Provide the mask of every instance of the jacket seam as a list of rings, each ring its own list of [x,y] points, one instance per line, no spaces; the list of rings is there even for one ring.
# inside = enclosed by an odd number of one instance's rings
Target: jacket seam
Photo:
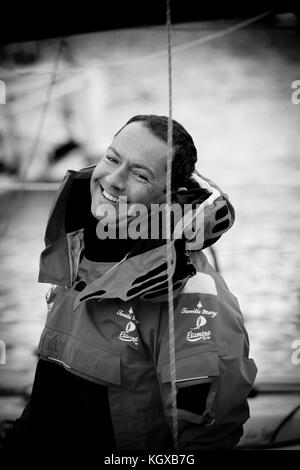
[[[101,350],[101,349],[106,351],[114,355],[121,357],[121,353],[115,351],[102,346],[97,345],[90,341],[85,340],[74,335],[69,333],[62,328],[61,327],[58,329],[47,325],[46,324],[45,329],[51,330],[57,333],[63,333],[67,336],[71,338],[73,338],[88,345],[95,347],[97,349]]]

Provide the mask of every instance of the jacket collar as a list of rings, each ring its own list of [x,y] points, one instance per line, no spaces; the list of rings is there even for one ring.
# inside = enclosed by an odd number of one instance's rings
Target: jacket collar
[[[90,203],[89,184],[91,175],[95,165],[76,171],[68,171],[59,190],[52,207],[46,229],[45,240],[46,249],[41,253],[39,280],[41,282],[60,284],[70,287],[74,284],[74,277],[83,245],[79,242],[83,229],[84,211],[90,210]],[[159,243],[148,240],[141,240],[130,253],[104,275],[88,285],[78,294],[74,307],[89,299],[119,298],[123,300],[128,300],[137,296],[153,301],[166,299],[168,279],[167,274],[167,263],[165,242]],[[191,263],[188,254],[190,250],[198,251],[212,244],[234,224],[234,210],[226,195],[211,181],[196,173],[194,177],[195,186],[184,193],[177,196],[177,203],[191,203],[192,209],[181,226],[187,230],[195,225],[195,221],[200,217],[202,223],[198,224],[198,229],[193,240],[186,243],[185,249],[181,242],[173,240],[171,245],[172,259],[172,276],[174,292],[179,292],[189,277],[195,273],[195,269]],[[198,205],[201,188],[209,192],[209,196]],[[77,237],[77,247],[72,246],[72,241]]]

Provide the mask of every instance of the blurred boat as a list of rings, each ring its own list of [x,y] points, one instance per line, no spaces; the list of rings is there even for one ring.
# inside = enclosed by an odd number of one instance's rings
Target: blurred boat
[[[296,449],[300,450],[300,382],[296,383],[279,382],[269,383],[258,383],[253,389],[249,398],[250,418],[244,426],[244,434],[238,445],[238,449],[250,450],[267,449],[282,449],[289,450]]]
[[[249,398],[250,416],[249,420],[244,424],[244,434],[236,448],[237,451],[270,450],[274,449],[291,450],[300,450],[300,383],[262,383],[255,386]],[[3,392],[10,395],[6,397],[0,389],[0,450],[1,448],[1,439],[3,439],[7,431],[12,428],[14,420],[19,417],[26,403],[30,396],[29,390],[25,389],[22,394],[20,391],[7,390]]]

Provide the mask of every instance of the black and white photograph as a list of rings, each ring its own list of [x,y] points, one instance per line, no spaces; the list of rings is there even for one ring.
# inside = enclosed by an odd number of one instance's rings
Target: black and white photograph
[[[292,2],[222,3],[169,0],[116,2],[104,5],[25,4],[5,6],[1,14],[0,51],[0,463],[21,457],[32,463],[40,454],[39,463],[58,456],[89,459],[103,465],[198,465],[225,450],[246,460],[252,455],[266,456],[300,450],[300,23],[300,8]]]

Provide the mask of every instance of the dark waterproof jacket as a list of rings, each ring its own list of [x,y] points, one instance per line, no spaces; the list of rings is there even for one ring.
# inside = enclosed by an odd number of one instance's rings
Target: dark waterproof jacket
[[[77,284],[82,281],[80,269],[84,245],[83,228],[80,224],[80,216],[75,224],[70,223],[69,211],[73,213],[77,196],[88,190],[92,167],[76,172],[68,172],[59,190],[49,218],[45,239],[46,247],[41,256],[39,281],[54,284],[47,297],[49,313],[39,346],[40,359],[56,365],[76,377],[106,387],[108,400],[103,406],[108,405],[116,448],[120,450],[137,450],[164,449],[172,447],[172,413],[170,371],[166,249],[165,244],[142,241],[124,258],[98,277],[94,275],[90,283],[87,276],[79,289]],[[233,225],[234,211],[226,196],[210,181],[195,174],[196,183],[210,192],[210,196],[201,204],[196,216],[202,217],[201,232],[195,243],[186,244],[185,256],[187,261],[182,269],[176,264],[179,254],[176,244],[172,243],[174,301],[175,356],[178,422],[178,449],[193,449],[232,448],[242,435],[242,426],[249,416],[247,399],[256,375],[256,367],[249,355],[249,343],[238,301],[228,288],[222,278],[212,267],[201,249],[214,242]],[[93,261],[92,266],[97,274],[97,266]],[[99,395],[99,407],[103,398]],[[89,269],[89,262],[83,268]]]

